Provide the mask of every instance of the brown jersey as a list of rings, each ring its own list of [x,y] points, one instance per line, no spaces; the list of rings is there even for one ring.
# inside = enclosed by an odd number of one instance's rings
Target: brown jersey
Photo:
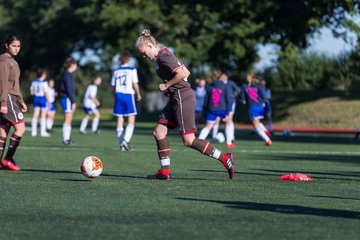
[[[163,81],[165,84],[169,81],[174,77],[176,70],[183,67],[184,65],[165,47],[164,47],[160,49],[160,50],[157,57],[156,56],[155,63],[156,71],[158,75]],[[177,89],[190,88],[191,88],[191,86],[187,80],[181,80],[181,81],[174,85],[169,87],[168,91],[173,94]]]
[[[15,98],[18,104],[24,103],[20,90],[19,81],[20,74],[20,70],[18,65],[16,61],[10,56],[7,54],[4,54],[0,55],[0,102],[2,107],[8,105],[8,94],[15,96]]]

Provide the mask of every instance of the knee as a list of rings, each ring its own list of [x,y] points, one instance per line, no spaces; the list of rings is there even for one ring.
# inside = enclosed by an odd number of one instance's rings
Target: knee
[[[153,137],[156,139],[162,139],[166,137],[166,135],[160,131],[160,130],[156,128],[153,132]]]
[[[191,147],[192,143],[193,142],[187,139],[185,139],[184,138],[183,143],[186,147]]]

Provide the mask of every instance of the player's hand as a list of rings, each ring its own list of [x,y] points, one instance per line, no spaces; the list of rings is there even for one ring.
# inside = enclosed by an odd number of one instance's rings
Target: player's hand
[[[23,112],[27,112],[27,105],[24,103],[22,103],[21,106],[21,111]]]
[[[0,112],[3,114],[7,114],[8,110],[9,109],[5,106],[3,107],[1,107]]]
[[[162,83],[160,84],[159,85],[159,90],[162,91],[162,92],[167,90],[169,88],[165,85],[167,84]]]
[[[141,95],[137,95],[137,100],[138,102],[141,101],[142,97]]]

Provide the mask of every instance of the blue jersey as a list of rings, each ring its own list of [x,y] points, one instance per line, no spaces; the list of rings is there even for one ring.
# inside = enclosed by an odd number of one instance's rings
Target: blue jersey
[[[196,104],[195,111],[200,112],[202,112],[204,107],[205,100],[206,94],[206,89],[204,88],[197,87],[194,89],[196,100]]]
[[[233,81],[231,80],[227,80],[226,84],[230,89],[231,98],[232,102],[230,103],[234,103],[235,102],[237,97],[239,96],[241,92],[241,88]]]
[[[66,70],[65,69],[61,75],[60,84],[60,97],[63,98],[69,98],[69,99],[71,103],[75,103],[75,81],[73,75],[68,71]]]
[[[219,111],[226,111],[226,113],[228,113],[230,109],[231,103],[231,92],[229,87],[223,82],[219,80],[217,80],[208,87],[205,101],[205,105],[204,107],[206,111],[212,111],[210,112]]]
[[[242,87],[242,93],[240,98],[243,102],[245,100],[248,105],[248,106],[257,105],[263,105],[265,101],[265,95],[263,89],[263,87],[259,84],[256,83],[249,86],[248,84],[243,84]]]

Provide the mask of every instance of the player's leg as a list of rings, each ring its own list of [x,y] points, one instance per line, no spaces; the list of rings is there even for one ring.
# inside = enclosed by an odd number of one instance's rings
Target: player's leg
[[[40,107],[35,107],[34,105],[33,118],[32,116],[31,127],[31,136],[35,137],[36,135],[37,137],[37,125],[40,113]]]
[[[170,146],[167,138],[168,128],[166,125],[160,124],[158,123],[153,132],[153,135],[155,139],[157,146],[158,156],[160,163],[160,168],[155,174],[146,176],[148,179],[171,180],[170,171]]]
[[[122,148],[122,149],[127,151],[130,150],[130,146],[129,144],[131,139],[133,135],[135,124],[135,115],[130,115],[132,116],[128,116],[127,122],[128,121],[127,125],[125,129],[123,140],[121,144]]]
[[[199,138],[200,139],[206,139],[211,130],[214,126],[215,124],[216,126],[216,121],[207,121],[207,122],[204,128],[200,131]]]
[[[41,107],[40,114],[40,135],[43,137],[49,137],[50,135],[51,134],[47,133],[46,128],[47,130],[46,121],[47,110],[45,105],[42,109]]]
[[[234,139],[234,128],[233,115],[230,115],[226,118],[225,123],[225,127],[226,143],[226,147],[229,148],[235,148]]]
[[[14,156],[23,136],[25,132],[25,124],[24,122],[20,122],[15,125],[14,126],[15,130],[11,137],[10,136],[10,140],[6,155],[4,159],[1,163],[2,163],[2,166],[10,170],[19,171],[20,167],[16,165],[15,161],[14,160]]]
[[[92,127],[91,125],[92,133],[98,133],[98,129],[100,118],[100,113],[97,109],[93,111],[94,115],[94,117],[92,121]]]
[[[122,141],[123,141],[124,123],[124,117],[122,116],[118,116],[117,119],[117,124],[116,131],[119,145],[121,146]]]
[[[88,113],[87,112],[81,121],[80,128],[79,130],[80,134],[86,134],[86,129],[90,118],[90,114]]]
[[[63,144],[73,144],[71,137],[72,123],[73,117],[72,104],[69,98],[61,98],[60,100],[62,108],[63,108],[64,115],[64,119],[62,127],[62,134]]]

